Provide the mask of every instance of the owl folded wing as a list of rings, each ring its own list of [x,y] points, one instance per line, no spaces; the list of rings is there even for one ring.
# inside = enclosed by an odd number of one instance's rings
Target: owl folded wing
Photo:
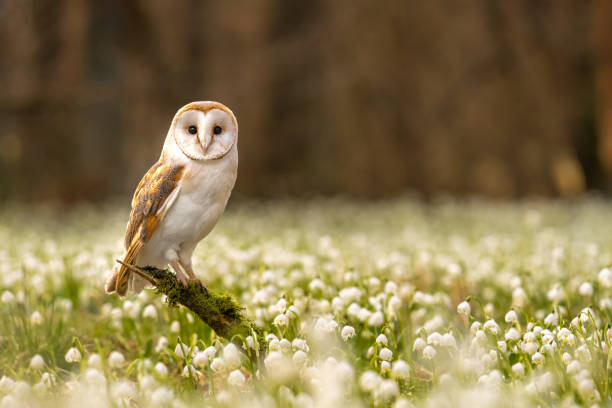
[[[136,189],[132,202],[132,207],[126,231],[125,244],[126,253],[123,262],[127,264],[133,264],[142,246],[149,241],[167,211],[172,205],[180,190],[180,183],[184,170],[184,166],[174,166],[158,162],[149,169],[142,179]],[[123,265],[118,274],[117,284],[118,292],[127,285],[128,271]]]

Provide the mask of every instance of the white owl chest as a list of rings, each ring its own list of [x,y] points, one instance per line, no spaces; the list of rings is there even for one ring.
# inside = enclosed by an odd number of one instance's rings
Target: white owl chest
[[[172,247],[178,250],[193,247],[212,230],[225,208],[236,180],[238,160],[237,148],[235,147],[222,159],[201,163],[197,161],[190,162],[185,178],[180,182],[178,195],[168,210],[149,244],[159,250]]]

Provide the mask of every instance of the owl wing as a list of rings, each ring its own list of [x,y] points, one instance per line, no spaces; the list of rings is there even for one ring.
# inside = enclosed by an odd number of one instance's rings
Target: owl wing
[[[132,202],[132,207],[126,231],[125,244],[126,253],[123,262],[127,264],[133,264],[142,246],[149,241],[167,211],[176,199],[180,190],[180,183],[184,170],[184,166],[175,166],[166,164],[160,161],[151,167],[142,179],[136,189]],[[116,286],[118,294],[125,293],[129,276],[127,268],[122,266],[117,276]]]

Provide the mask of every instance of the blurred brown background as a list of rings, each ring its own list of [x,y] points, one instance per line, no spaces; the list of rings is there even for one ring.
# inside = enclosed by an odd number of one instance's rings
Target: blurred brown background
[[[96,1],[78,0],[0,0],[0,199],[81,201],[96,200],[132,192],[140,177],[157,158],[174,112],[191,100],[216,99],[233,108],[241,125],[238,195],[264,197],[346,193],[359,197],[388,197],[413,189],[426,195],[479,193],[499,197],[572,195],[591,189],[606,190],[612,179],[612,1],[604,0],[473,0],[381,1],[365,0],[303,1],[269,0],[211,1],[184,0]]]

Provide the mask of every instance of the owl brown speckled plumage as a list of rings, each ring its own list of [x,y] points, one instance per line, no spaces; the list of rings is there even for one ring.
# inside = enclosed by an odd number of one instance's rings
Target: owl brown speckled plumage
[[[225,106],[216,102],[193,102],[181,108],[174,117],[158,162],[151,167],[137,186],[132,202],[132,208],[126,232],[123,262],[130,265],[164,267],[170,264],[181,282],[186,283],[185,271],[191,279],[196,279],[192,268],[191,257],[196,246],[212,229],[225,208],[236,179],[238,160],[237,144],[238,126],[233,113]],[[144,280],[134,275],[124,266],[117,265],[105,286],[107,293],[117,293],[123,297],[128,290],[139,291],[147,284]]]

